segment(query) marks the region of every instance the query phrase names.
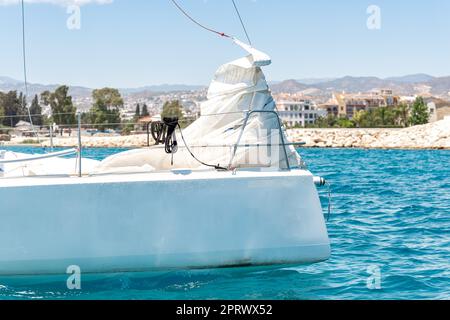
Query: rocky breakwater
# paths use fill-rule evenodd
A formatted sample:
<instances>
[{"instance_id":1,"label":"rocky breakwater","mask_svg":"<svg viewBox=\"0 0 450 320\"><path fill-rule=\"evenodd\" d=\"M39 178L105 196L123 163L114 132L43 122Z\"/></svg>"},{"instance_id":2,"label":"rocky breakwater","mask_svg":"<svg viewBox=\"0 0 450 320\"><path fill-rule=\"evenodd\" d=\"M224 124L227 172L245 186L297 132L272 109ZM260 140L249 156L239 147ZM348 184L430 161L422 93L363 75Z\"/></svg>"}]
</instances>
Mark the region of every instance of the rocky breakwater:
<instances>
[{"instance_id":1,"label":"rocky breakwater","mask_svg":"<svg viewBox=\"0 0 450 320\"><path fill-rule=\"evenodd\" d=\"M402 129L292 129L286 130L291 142L306 142L306 147L335 148L363 148L386 149L450 149L450 118L433 123ZM129 148L142 147L147 146L147 134L140 135L118 136L106 136L82 137L82 143L84 147L125 147ZM53 143L55 147L76 147L78 143L77 137L66 138L54 138ZM1 142L5 144L21 144L24 138L15 138L8 142ZM50 140L47 138L42 141L43 146L50 147ZM154 144L151 138L150 144Z\"/></svg>"},{"instance_id":2,"label":"rocky breakwater","mask_svg":"<svg viewBox=\"0 0 450 320\"><path fill-rule=\"evenodd\" d=\"M403 129L294 129L286 130L291 141L296 142L306 142L306 147L335 148L362 148L385 149L450 149L450 117L440 121L424 125L411 127Z\"/></svg>"}]
</instances>

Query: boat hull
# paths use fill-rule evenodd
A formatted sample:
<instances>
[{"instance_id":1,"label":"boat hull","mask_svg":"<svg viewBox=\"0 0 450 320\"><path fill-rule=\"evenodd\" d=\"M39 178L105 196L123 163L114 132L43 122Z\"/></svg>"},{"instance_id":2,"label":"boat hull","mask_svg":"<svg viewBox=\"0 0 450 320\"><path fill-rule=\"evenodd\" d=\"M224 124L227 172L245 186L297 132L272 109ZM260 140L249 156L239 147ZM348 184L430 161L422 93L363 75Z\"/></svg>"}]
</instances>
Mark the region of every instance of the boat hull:
<instances>
[{"instance_id":1,"label":"boat hull","mask_svg":"<svg viewBox=\"0 0 450 320\"><path fill-rule=\"evenodd\" d=\"M253 265L308 263L326 260L330 254L329 240L317 191L310 172L303 170L276 172L187 172L174 172L77 178L41 178L3 179L0 186L0 275L39 274L65 273L69 266L78 265L83 273L102 272L135 271L174 268L205 268Z\"/></svg>"}]
</instances>

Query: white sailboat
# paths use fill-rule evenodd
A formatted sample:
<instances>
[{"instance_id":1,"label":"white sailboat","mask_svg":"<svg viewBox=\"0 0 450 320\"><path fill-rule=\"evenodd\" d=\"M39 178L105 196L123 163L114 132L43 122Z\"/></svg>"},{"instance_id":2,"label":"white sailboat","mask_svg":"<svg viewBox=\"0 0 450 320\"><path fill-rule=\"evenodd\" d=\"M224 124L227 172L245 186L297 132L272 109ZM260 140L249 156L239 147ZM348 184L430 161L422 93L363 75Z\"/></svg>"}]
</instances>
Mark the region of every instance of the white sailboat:
<instances>
[{"instance_id":1,"label":"white sailboat","mask_svg":"<svg viewBox=\"0 0 450 320\"><path fill-rule=\"evenodd\" d=\"M177 129L178 152L169 154L160 146L123 152L101 161L41 157L5 152L0 153L0 204L0 275L64 273L69 265L78 265L83 272L104 272L148 270L166 268L202 268L247 265L290 264L320 262L330 257L330 243L316 185L323 181L308 171L293 145L289 144L261 68L271 63L269 56L239 41L233 41L249 52L247 56L219 67L209 88L207 101L202 104L200 118L184 130ZM82 170L77 171L81 160Z\"/></svg>"}]
</instances>

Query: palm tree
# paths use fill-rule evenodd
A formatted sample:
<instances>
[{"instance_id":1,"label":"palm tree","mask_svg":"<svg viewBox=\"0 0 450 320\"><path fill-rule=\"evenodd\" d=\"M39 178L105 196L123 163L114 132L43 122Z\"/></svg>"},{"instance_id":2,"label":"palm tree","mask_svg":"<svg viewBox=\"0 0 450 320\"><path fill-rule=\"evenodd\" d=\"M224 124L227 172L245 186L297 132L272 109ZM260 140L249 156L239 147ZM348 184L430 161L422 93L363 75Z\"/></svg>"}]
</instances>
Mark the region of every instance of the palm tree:
<instances>
[{"instance_id":1,"label":"palm tree","mask_svg":"<svg viewBox=\"0 0 450 320\"><path fill-rule=\"evenodd\" d=\"M386 124L387 117L387 113L388 111L386 107L380 107L378 110L378 112L380 120L382 126L385 126Z\"/></svg>"},{"instance_id":2,"label":"palm tree","mask_svg":"<svg viewBox=\"0 0 450 320\"><path fill-rule=\"evenodd\" d=\"M398 123L404 127L406 127L408 124L409 115L410 109L408 105L403 103L399 105L398 106L395 110L395 116Z\"/></svg>"},{"instance_id":3,"label":"palm tree","mask_svg":"<svg viewBox=\"0 0 450 320\"><path fill-rule=\"evenodd\" d=\"M355 113L353 117L353 120L358 128L362 127L364 122L366 118L367 112L363 110L360 110Z\"/></svg>"}]
</instances>

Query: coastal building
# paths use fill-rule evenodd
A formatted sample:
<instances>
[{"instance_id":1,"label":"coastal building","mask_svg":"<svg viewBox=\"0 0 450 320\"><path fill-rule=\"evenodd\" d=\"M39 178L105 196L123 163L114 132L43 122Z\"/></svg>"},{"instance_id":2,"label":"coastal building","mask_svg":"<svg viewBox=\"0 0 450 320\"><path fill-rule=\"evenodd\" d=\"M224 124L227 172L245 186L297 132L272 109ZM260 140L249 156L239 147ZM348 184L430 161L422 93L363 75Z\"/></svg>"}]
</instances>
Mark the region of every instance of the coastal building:
<instances>
[{"instance_id":1,"label":"coastal building","mask_svg":"<svg viewBox=\"0 0 450 320\"><path fill-rule=\"evenodd\" d=\"M412 95L410 96L400 96L399 99L399 103L401 104L405 104L410 106L411 105L415 102L418 96L416 95Z\"/></svg>"},{"instance_id":2,"label":"coastal building","mask_svg":"<svg viewBox=\"0 0 450 320\"><path fill-rule=\"evenodd\" d=\"M314 124L318 118L326 116L327 114L326 110L318 108L316 104L312 100L306 99L296 101L281 101L277 102L278 111L281 119L288 127L302 126L303 127Z\"/></svg>"},{"instance_id":3,"label":"coastal building","mask_svg":"<svg viewBox=\"0 0 450 320\"><path fill-rule=\"evenodd\" d=\"M156 122L161 121L161 116L160 114L156 114L156 115L149 116L151 115L145 116L141 116L137 121L137 122L134 127L134 130L138 132L147 132L148 128L149 130L149 126L152 122Z\"/></svg>"},{"instance_id":4,"label":"coastal building","mask_svg":"<svg viewBox=\"0 0 450 320\"><path fill-rule=\"evenodd\" d=\"M430 102L426 104L428 105L427 106L429 115L429 122L434 122L438 121L438 117L436 104L434 102Z\"/></svg>"},{"instance_id":5,"label":"coastal building","mask_svg":"<svg viewBox=\"0 0 450 320\"><path fill-rule=\"evenodd\" d=\"M351 120L355 114L360 111L367 111L381 107L396 106L399 102L399 97L393 95L392 90L388 89L383 89L366 93L348 94L344 93L338 94L335 93L333 96L333 100L337 101L338 109L337 115L343 117L347 117Z\"/></svg>"},{"instance_id":6,"label":"coastal building","mask_svg":"<svg viewBox=\"0 0 450 320\"><path fill-rule=\"evenodd\" d=\"M374 95L376 95L382 97L385 101L386 106L394 106L398 105L399 101L399 96L395 96L393 93L393 90L389 89L383 89L379 90L376 90L371 93Z\"/></svg>"},{"instance_id":7,"label":"coastal building","mask_svg":"<svg viewBox=\"0 0 450 320\"><path fill-rule=\"evenodd\" d=\"M16 125L14 129L14 134L18 136L25 137L30 137L34 135L33 127L31 123L24 121L20 120Z\"/></svg>"},{"instance_id":8,"label":"coastal building","mask_svg":"<svg viewBox=\"0 0 450 320\"><path fill-rule=\"evenodd\" d=\"M129 109L124 109L120 110L121 119L124 120L132 120L135 116L135 110Z\"/></svg>"},{"instance_id":9,"label":"coastal building","mask_svg":"<svg viewBox=\"0 0 450 320\"><path fill-rule=\"evenodd\" d=\"M425 98L424 100L427 105L428 111L430 116L429 118L429 122L434 122L439 121L445 119L445 117L450 115L450 101L437 98L433 97L434 98Z\"/></svg>"},{"instance_id":10,"label":"coastal building","mask_svg":"<svg viewBox=\"0 0 450 320\"><path fill-rule=\"evenodd\" d=\"M339 104L333 95L333 98L332 98L325 103L318 105L319 108L323 110L325 110L327 115L332 115L336 117L339 115Z\"/></svg>"}]
</instances>

